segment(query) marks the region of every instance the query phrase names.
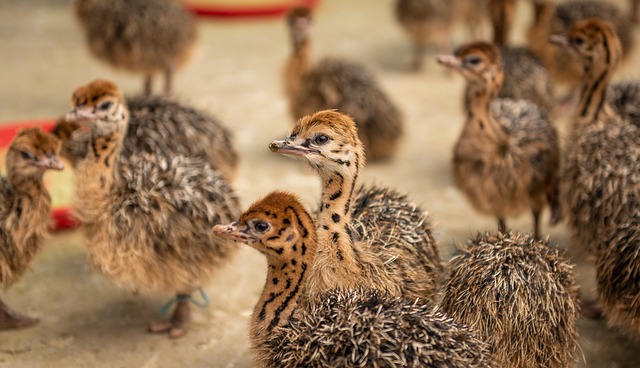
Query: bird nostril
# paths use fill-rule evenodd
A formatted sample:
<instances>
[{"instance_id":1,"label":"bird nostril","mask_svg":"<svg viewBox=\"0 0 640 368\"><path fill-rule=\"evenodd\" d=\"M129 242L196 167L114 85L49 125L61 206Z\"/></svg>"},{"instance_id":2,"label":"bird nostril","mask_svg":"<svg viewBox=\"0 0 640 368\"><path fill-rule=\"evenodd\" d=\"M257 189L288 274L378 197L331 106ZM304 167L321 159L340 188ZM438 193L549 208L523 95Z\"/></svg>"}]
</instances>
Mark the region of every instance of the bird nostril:
<instances>
[{"instance_id":1,"label":"bird nostril","mask_svg":"<svg viewBox=\"0 0 640 368\"><path fill-rule=\"evenodd\" d=\"M279 150L280 146L279 144L275 142L271 142L269 145L269 149L273 152L277 152Z\"/></svg>"}]
</instances>

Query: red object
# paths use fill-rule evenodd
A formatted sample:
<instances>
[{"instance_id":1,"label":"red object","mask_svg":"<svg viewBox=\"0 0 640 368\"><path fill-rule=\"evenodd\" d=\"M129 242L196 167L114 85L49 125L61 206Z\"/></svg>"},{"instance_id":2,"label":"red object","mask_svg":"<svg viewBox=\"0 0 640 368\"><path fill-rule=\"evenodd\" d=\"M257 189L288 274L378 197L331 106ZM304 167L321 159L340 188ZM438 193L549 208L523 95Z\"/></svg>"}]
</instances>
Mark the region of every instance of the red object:
<instances>
[{"instance_id":1,"label":"red object","mask_svg":"<svg viewBox=\"0 0 640 368\"><path fill-rule=\"evenodd\" d=\"M296 6L314 7L320 0L300 0L298 1L290 1L272 5L251 6L247 5L243 6L226 6L207 4L197 4L190 1L185 3L185 7L197 16L206 17L231 18L256 18L273 17L283 15Z\"/></svg>"},{"instance_id":2,"label":"red object","mask_svg":"<svg viewBox=\"0 0 640 368\"><path fill-rule=\"evenodd\" d=\"M8 146L17 132L23 129L31 127L39 127L46 131L52 130L56 123L56 120L48 119L38 120L20 122L5 124L0 124L0 147L4 147ZM78 220L73 217L69 207L57 207L52 210L51 216L53 220L53 230L58 230L69 229L75 227L79 224Z\"/></svg>"}]
</instances>

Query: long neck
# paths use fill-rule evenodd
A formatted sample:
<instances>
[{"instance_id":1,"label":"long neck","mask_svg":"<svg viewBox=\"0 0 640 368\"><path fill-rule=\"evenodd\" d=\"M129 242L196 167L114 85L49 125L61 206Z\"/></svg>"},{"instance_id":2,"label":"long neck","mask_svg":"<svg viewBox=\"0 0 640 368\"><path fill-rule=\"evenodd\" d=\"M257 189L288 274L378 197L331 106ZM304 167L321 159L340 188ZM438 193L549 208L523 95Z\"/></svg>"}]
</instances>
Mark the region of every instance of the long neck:
<instances>
[{"instance_id":1,"label":"long neck","mask_svg":"<svg viewBox=\"0 0 640 368\"><path fill-rule=\"evenodd\" d=\"M124 136L127 128L128 112L125 107L117 115L122 119L118 122L112 122L104 127L105 124L99 123L92 124L86 155L77 165L76 172L76 213L80 220L86 223L94 222L106 214L104 207L109 205L108 196L115 178L117 159L122 149Z\"/></svg>"},{"instance_id":2,"label":"long neck","mask_svg":"<svg viewBox=\"0 0 640 368\"><path fill-rule=\"evenodd\" d=\"M316 250L316 241L315 237L301 238L293 247L295 255L291 259L275 261L268 258L268 268L267 277L263 291L253 311L251 326L251 337L254 347L259 349L261 345L274 328L286 324L291 316L296 310L306 283Z\"/></svg>"},{"instance_id":3,"label":"long neck","mask_svg":"<svg viewBox=\"0 0 640 368\"><path fill-rule=\"evenodd\" d=\"M310 41L306 39L299 42L293 42L293 53L286 63L285 68L285 85L286 93L291 103L295 101L301 88L302 80L310 68Z\"/></svg>"},{"instance_id":4,"label":"long neck","mask_svg":"<svg viewBox=\"0 0 640 368\"><path fill-rule=\"evenodd\" d=\"M604 62L599 65L585 65L584 69L585 73L584 83L581 90L580 99L576 113L575 121L577 124L590 123L599 119L605 114L610 115L614 113L606 100L606 92L618 62L616 55L612 53L606 42L605 44L605 54L603 58Z\"/></svg>"},{"instance_id":5,"label":"long neck","mask_svg":"<svg viewBox=\"0 0 640 368\"><path fill-rule=\"evenodd\" d=\"M308 294L313 297L335 287L348 288L361 281L362 272L360 256L359 243L354 242L350 228L352 213L351 206L360 168L362 164L359 153L355 153L348 162L342 163L352 170L339 172L331 170L327 172L321 172L322 192L321 200L317 223L318 239L318 249L314 265L308 285Z\"/></svg>"},{"instance_id":6,"label":"long neck","mask_svg":"<svg viewBox=\"0 0 640 368\"><path fill-rule=\"evenodd\" d=\"M472 134L479 139L484 139L499 145L507 142L508 137L500 125L491 113L491 103L497 98L500 88L499 84L494 85L477 82L471 82L467 89L466 103L469 109L466 123L464 129Z\"/></svg>"}]
</instances>

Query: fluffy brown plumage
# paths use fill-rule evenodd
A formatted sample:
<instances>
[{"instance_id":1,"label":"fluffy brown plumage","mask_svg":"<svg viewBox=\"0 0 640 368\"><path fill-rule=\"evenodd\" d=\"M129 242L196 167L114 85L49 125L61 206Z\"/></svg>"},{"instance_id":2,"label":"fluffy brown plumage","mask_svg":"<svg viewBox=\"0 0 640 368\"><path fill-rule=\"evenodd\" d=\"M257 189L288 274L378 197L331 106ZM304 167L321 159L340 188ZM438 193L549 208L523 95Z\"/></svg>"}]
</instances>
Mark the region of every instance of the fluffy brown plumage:
<instances>
[{"instance_id":1,"label":"fluffy brown plumage","mask_svg":"<svg viewBox=\"0 0 640 368\"><path fill-rule=\"evenodd\" d=\"M477 211L497 217L499 230L506 231L505 217L515 217L526 210L532 211L534 218L534 237L539 235L539 215L544 206L549 203L555 211L555 205L559 151L556 131L549 120L545 110L526 100L497 99L504 78L499 50L495 45L484 42L476 42L459 47L452 56L439 56L439 62L461 73L468 81L467 95L466 99L469 111L463 130L454 149L454 177L457 185ZM555 212L552 220L557 220Z\"/></svg>"},{"instance_id":2,"label":"fluffy brown plumage","mask_svg":"<svg viewBox=\"0 0 640 368\"><path fill-rule=\"evenodd\" d=\"M467 325L476 330L485 341L489 342L500 366L517 368L548 367L570 367L577 347L577 336L576 323L579 317L578 288L570 265L559 251L551 248L547 241L538 240L527 235L496 233L480 235L466 246L460 255L455 256L449 263L447 280L442 301L442 309L457 322Z\"/></svg>"},{"instance_id":3,"label":"fluffy brown plumage","mask_svg":"<svg viewBox=\"0 0 640 368\"><path fill-rule=\"evenodd\" d=\"M612 85L607 92L607 99L614 109L614 111L624 119L640 127L640 82L633 80L627 80Z\"/></svg>"},{"instance_id":4,"label":"fluffy brown plumage","mask_svg":"<svg viewBox=\"0 0 640 368\"><path fill-rule=\"evenodd\" d=\"M75 13L85 33L86 41L91 52L97 58L110 64L114 67L145 75L145 93L150 95L152 76L163 71L166 76L165 93L170 95L172 91L172 71L183 65L191 56L197 37L194 17L178 1L172 0L76 0L74 6Z\"/></svg>"},{"instance_id":5,"label":"fluffy brown plumage","mask_svg":"<svg viewBox=\"0 0 640 368\"><path fill-rule=\"evenodd\" d=\"M549 44L549 36L564 33L572 26L579 21L595 17L613 24L621 38L623 58L628 58L634 48L633 31L630 23L625 15L616 5L600 1L569 1L561 3L556 6L554 0L535 0L534 4L535 20L529 30L527 35L529 47L541 58L548 69L555 82L559 84L565 84L571 90L577 89L581 85L584 78L583 67L565 49Z\"/></svg>"},{"instance_id":6,"label":"fluffy brown plumage","mask_svg":"<svg viewBox=\"0 0 640 368\"><path fill-rule=\"evenodd\" d=\"M60 150L60 141L55 137L44 133L36 127L19 132L9 147L6 164L8 176L0 178L0 285L6 289L19 279L27 269L42 246L49 222L51 200L43 182L44 171L48 169L63 169L57 156ZM11 311L0 299L0 329L27 327L38 321Z\"/></svg>"},{"instance_id":7,"label":"fluffy brown plumage","mask_svg":"<svg viewBox=\"0 0 640 368\"><path fill-rule=\"evenodd\" d=\"M606 93L611 79L621 59L621 48L614 30L609 24L596 19L576 23L565 35L553 39L572 52L582 64L586 71L579 103L567 141L562 163L560 192L569 228L572 233L573 245L579 248L598 248L609 234L610 229L625 219L640 206L640 148L637 143L640 139L640 131L637 126L625 120L614 111L606 100Z\"/></svg>"},{"instance_id":8,"label":"fluffy brown plumage","mask_svg":"<svg viewBox=\"0 0 640 368\"><path fill-rule=\"evenodd\" d=\"M213 168L217 170L229 181L234 178L238 162L238 157L233 145L230 131L220 123L218 119L207 113L165 98L154 96L138 96L125 99L131 115L121 155L128 157L142 153L158 154L168 157L179 155L201 158ZM63 156L69 155L72 163L86 156L87 152L88 135L81 136L79 131L72 140L73 131L79 128L78 123L59 121L53 133L63 140Z\"/></svg>"},{"instance_id":9,"label":"fluffy brown plumage","mask_svg":"<svg viewBox=\"0 0 640 368\"><path fill-rule=\"evenodd\" d=\"M397 20L407 33L411 39L413 44L413 68L418 71L423 67L424 55L426 48L429 43L433 42L437 45L440 52L447 52L450 48L451 39L450 38L451 26L453 22L456 4L459 0L452 1L448 0L396 0L395 5L395 15Z\"/></svg>"},{"instance_id":10,"label":"fluffy brown plumage","mask_svg":"<svg viewBox=\"0 0 640 368\"><path fill-rule=\"evenodd\" d=\"M555 106L554 97L553 82L548 71L540 59L533 54L530 50L524 47L501 47L500 52L504 76L504 82L498 97L529 101L544 109L551 115Z\"/></svg>"},{"instance_id":11,"label":"fluffy brown plumage","mask_svg":"<svg viewBox=\"0 0 640 368\"><path fill-rule=\"evenodd\" d=\"M214 227L214 232L227 238L248 243L267 257L268 273L262 294L254 310L250 326L252 349L259 364L265 367L355 367L371 366L386 367L412 366L447 367L495 367L486 344L478 340L469 329L454 322L436 309L411 301L390 297L366 288L359 288L351 291L331 290L316 302L306 300L303 291L317 248L316 224L295 195L275 191L254 204L234 223Z\"/></svg>"},{"instance_id":12,"label":"fluffy brown plumage","mask_svg":"<svg viewBox=\"0 0 640 368\"><path fill-rule=\"evenodd\" d=\"M67 120L89 123L90 131L86 157L78 163L76 170L77 179L75 204L77 215L84 225L90 262L106 276L119 285L139 290L157 290L174 292L180 296L171 324L152 326L152 332L169 331L173 338L185 333L188 322L188 301L184 300L193 290L205 285L219 266L225 262L235 249L228 242L215 238L209 230L213 225L228 221L238 214L238 201L232 190L222 176L201 159L182 156L169 157L144 153L127 156L120 153L130 115L120 91L112 82L96 80L89 84L78 88L73 97L74 110L67 115Z\"/></svg>"},{"instance_id":13,"label":"fluffy brown plumage","mask_svg":"<svg viewBox=\"0 0 640 368\"><path fill-rule=\"evenodd\" d=\"M371 188L357 189L357 180L366 160L355 123L349 116L330 110L324 110L298 120L285 140L271 142L272 151L303 158L320 175L322 190L318 219L319 251L309 278L308 292L312 297L337 287L350 290L362 285L395 295L432 300L437 293L442 270L436 242L432 234L432 225L430 217L407 197L387 189Z\"/></svg>"},{"instance_id":14,"label":"fluffy brown plumage","mask_svg":"<svg viewBox=\"0 0 640 368\"><path fill-rule=\"evenodd\" d=\"M309 55L311 17L308 9L295 9L287 18L293 45L293 54L285 64L284 79L285 88L293 117L297 119L324 109L336 109L353 117L358 126L359 136L364 145L368 157L371 161L391 158L396 152L403 130L401 113L379 86L374 76L361 65L337 59L325 59L315 64L311 63Z\"/></svg>"},{"instance_id":15,"label":"fluffy brown plumage","mask_svg":"<svg viewBox=\"0 0 640 368\"><path fill-rule=\"evenodd\" d=\"M640 213L636 212L632 217L612 229L611 234L605 241L602 249L597 253L596 270L599 300L608 323L612 326L625 332L632 337L636 338L640 337L640 283L638 283L640 276Z\"/></svg>"}]
</instances>

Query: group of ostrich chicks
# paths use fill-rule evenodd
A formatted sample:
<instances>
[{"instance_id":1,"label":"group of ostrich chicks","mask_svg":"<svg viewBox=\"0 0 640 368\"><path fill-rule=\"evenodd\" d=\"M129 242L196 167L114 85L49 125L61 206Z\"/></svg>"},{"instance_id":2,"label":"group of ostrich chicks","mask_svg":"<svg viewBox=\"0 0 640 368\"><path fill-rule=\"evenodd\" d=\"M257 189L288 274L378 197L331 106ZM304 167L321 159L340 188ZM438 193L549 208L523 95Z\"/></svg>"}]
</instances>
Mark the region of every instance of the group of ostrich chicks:
<instances>
[{"instance_id":1,"label":"group of ostrich chicks","mask_svg":"<svg viewBox=\"0 0 640 368\"><path fill-rule=\"evenodd\" d=\"M319 175L322 188L319 206L312 214L296 195L279 191L269 194L242 213L232 186L238 159L229 133L217 119L168 98L151 95L151 77L158 72L166 73L165 95L172 94L171 73L188 59L196 39L194 20L172 0L75 0L75 11L94 55L113 64L145 75L145 95L126 99L116 84L99 78L74 90L71 110L49 135L36 128L23 130L14 138L7 155L7 178L0 178L0 282L7 288L21 276L44 243L51 201L42 180L46 169L62 170L61 155L73 165L76 176L75 212L83 227L90 264L118 285L140 291L169 291L175 294L171 318L150 325L149 331L179 337L187 333L193 296L240 247L232 242L246 243L268 258L267 280L250 320L250 340L256 363L268 367L330 366L527 367L569 367L577 350L576 324L581 312L602 313L609 323L634 337L640 335L640 156L639 83L609 84L633 43L630 21L614 5L593 1L573 1L556 5L550 0L534 0L535 21L529 32L529 49L507 46L515 0L490 1L495 43L478 41L462 45L451 54L438 56L438 63L463 75L468 82L463 101L467 119L454 149L453 174L457 185L478 212L498 218L498 231L478 235L445 265L440 258L431 218L406 195L387 188L359 184L358 180L367 160L390 160L403 133L401 114L363 66L338 59L310 61L311 10L294 8L286 18L294 50L284 69L284 88L296 121L286 137L268 144L271 151L301 159ZM414 67L421 67L425 42L431 40L446 48L450 22L459 15L473 25L483 8L480 1L397 0L398 19L415 39ZM588 249L596 259L599 303L581 302L571 263L539 233L539 215L548 204L552 223L565 219L572 234L572 246ZM556 113L552 82L568 84L568 100L576 99L568 140L561 151L552 118ZM14 311L0 300L0 330L32 326L37 320ZM506 219L528 211L534 215L534 230L530 235L508 231Z\"/></svg>"}]
</instances>

